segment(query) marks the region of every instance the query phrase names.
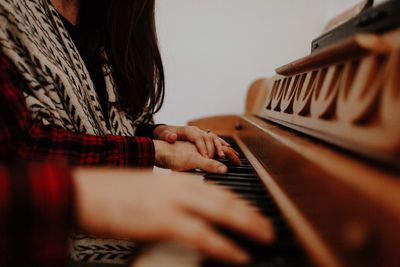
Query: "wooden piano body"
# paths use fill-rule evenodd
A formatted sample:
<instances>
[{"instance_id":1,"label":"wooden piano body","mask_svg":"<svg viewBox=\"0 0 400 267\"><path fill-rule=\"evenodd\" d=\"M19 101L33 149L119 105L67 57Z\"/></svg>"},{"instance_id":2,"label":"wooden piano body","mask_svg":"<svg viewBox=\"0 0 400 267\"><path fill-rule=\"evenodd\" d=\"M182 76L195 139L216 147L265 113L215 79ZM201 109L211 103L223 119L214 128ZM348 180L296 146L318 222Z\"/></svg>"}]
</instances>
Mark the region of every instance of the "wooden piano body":
<instances>
[{"instance_id":1,"label":"wooden piano body","mask_svg":"<svg viewBox=\"0 0 400 267\"><path fill-rule=\"evenodd\" d=\"M314 266L400 266L400 30L396 30L383 36L369 35L358 35L339 44L277 69L277 75L269 79L258 80L249 88L245 115L218 116L196 120L189 123L225 136L232 136L253 166L265 186L276 202Z\"/></svg>"}]
</instances>

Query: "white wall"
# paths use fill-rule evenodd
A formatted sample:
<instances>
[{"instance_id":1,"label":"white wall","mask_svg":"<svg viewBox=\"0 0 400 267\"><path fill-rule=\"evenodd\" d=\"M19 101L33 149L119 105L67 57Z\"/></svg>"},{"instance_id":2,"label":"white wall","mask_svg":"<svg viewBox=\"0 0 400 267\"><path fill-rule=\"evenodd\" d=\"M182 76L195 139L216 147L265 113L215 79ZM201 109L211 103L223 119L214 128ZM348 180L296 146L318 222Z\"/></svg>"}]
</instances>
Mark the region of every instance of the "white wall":
<instances>
[{"instance_id":1,"label":"white wall","mask_svg":"<svg viewBox=\"0 0 400 267\"><path fill-rule=\"evenodd\" d=\"M332 8L339 9L351 0L163 0L158 0L158 32L166 73L166 97L164 107L155 118L159 122L174 124L184 124L191 119L217 114L242 113L244 109L244 101L248 85L256 79L273 75L275 68L309 53L311 40L319 34Z\"/></svg>"},{"instance_id":2,"label":"white wall","mask_svg":"<svg viewBox=\"0 0 400 267\"><path fill-rule=\"evenodd\" d=\"M327 1L327 18L331 18L335 16L337 14L352 7L362 0L329 0L331 1Z\"/></svg>"}]
</instances>

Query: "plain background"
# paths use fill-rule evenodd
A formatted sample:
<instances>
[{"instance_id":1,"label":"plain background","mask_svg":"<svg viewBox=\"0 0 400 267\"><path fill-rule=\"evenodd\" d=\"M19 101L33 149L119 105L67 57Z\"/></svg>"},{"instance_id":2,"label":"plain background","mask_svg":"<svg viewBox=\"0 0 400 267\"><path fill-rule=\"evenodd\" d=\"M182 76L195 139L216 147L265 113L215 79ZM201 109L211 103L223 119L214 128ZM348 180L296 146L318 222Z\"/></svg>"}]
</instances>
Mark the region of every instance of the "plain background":
<instances>
[{"instance_id":1,"label":"plain background","mask_svg":"<svg viewBox=\"0 0 400 267\"><path fill-rule=\"evenodd\" d=\"M158 34L166 75L166 98L162 109L156 116L156 122L181 125L192 119L214 115L243 113L245 96L249 85L258 78L273 76L275 68L306 55L310 52L311 40L319 35L324 25L332 16L355 4L358 0L162 0L157 2L157 14Z\"/></svg>"}]
</instances>

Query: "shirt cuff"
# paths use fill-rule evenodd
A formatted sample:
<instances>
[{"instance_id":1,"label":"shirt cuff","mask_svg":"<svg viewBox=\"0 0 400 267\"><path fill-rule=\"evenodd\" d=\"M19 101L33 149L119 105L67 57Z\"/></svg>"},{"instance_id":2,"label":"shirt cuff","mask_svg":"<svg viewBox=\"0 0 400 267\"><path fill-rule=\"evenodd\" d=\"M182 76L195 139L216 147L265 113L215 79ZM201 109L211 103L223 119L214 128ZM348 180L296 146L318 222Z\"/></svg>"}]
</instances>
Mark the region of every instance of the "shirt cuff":
<instances>
[{"instance_id":1,"label":"shirt cuff","mask_svg":"<svg viewBox=\"0 0 400 267\"><path fill-rule=\"evenodd\" d=\"M128 142L126 154L128 166L137 167L153 167L155 164L155 147L152 139L147 137L131 137L133 138L128 138Z\"/></svg>"}]
</instances>

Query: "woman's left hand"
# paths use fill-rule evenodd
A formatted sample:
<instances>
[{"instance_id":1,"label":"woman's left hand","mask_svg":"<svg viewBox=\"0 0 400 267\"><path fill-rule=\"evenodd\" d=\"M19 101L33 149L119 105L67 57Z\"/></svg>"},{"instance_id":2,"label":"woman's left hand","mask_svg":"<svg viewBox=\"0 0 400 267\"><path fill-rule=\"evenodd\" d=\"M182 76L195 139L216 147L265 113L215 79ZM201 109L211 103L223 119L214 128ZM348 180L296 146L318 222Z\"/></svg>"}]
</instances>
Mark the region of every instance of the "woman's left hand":
<instances>
[{"instance_id":1,"label":"woman's left hand","mask_svg":"<svg viewBox=\"0 0 400 267\"><path fill-rule=\"evenodd\" d=\"M154 131L154 136L156 139L165 141L171 143L178 141L188 141L194 144L197 148L200 154L205 157L213 158L215 153L220 157L224 157L223 146L230 146L226 141L219 137L215 134L209 131L205 131L195 126L177 126L161 125L156 127Z\"/></svg>"}]
</instances>

